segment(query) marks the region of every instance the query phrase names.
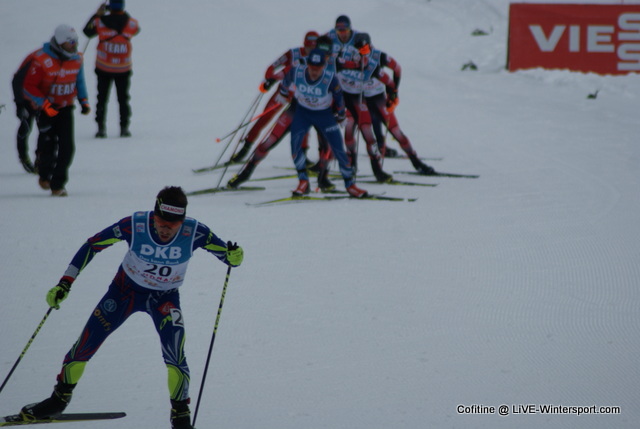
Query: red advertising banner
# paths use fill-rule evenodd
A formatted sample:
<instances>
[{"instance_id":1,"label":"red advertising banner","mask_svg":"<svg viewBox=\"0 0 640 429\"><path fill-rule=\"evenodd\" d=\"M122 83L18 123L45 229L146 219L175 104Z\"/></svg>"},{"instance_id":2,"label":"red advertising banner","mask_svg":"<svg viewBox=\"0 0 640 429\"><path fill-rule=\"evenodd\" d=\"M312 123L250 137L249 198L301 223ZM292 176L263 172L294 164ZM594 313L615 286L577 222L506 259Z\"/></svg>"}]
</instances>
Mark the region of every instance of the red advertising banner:
<instances>
[{"instance_id":1,"label":"red advertising banner","mask_svg":"<svg viewBox=\"0 0 640 429\"><path fill-rule=\"evenodd\" d=\"M623 74L633 72L640 72L640 4L635 5L561 4L511 3L510 8L508 66L509 71L534 68L558 69L605 74Z\"/></svg>"}]
</instances>

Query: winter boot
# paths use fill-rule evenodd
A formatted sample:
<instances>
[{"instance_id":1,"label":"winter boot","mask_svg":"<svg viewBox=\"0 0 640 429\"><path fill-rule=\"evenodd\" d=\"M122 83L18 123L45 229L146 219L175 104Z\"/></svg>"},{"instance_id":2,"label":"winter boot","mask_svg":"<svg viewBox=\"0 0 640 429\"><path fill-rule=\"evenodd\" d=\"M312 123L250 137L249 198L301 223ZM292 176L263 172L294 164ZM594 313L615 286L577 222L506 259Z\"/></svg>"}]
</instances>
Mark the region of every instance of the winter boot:
<instances>
[{"instance_id":1,"label":"winter boot","mask_svg":"<svg viewBox=\"0 0 640 429\"><path fill-rule=\"evenodd\" d=\"M353 184L346 188L347 191L350 196L356 198L363 198L368 196L368 192L365 190L358 188L354 182Z\"/></svg>"},{"instance_id":2,"label":"winter boot","mask_svg":"<svg viewBox=\"0 0 640 429\"><path fill-rule=\"evenodd\" d=\"M304 195L309 194L310 190L309 181L307 180L300 180L299 183L298 187L293 191L292 192L292 196L295 197L299 197Z\"/></svg>"},{"instance_id":3,"label":"winter boot","mask_svg":"<svg viewBox=\"0 0 640 429\"><path fill-rule=\"evenodd\" d=\"M106 132L106 128L104 124L98 124L98 130L96 134L95 133L95 138L106 138L107 136Z\"/></svg>"},{"instance_id":4,"label":"winter boot","mask_svg":"<svg viewBox=\"0 0 640 429\"><path fill-rule=\"evenodd\" d=\"M46 179L40 177L38 180L38 183L41 189L45 190L49 190L51 189L50 185L50 181Z\"/></svg>"},{"instance_id":5,"label":"winter boot","mask_svg":"<svg viewBox=\"0 0 640 429\"><path fill-rule=\"evenodd\" d=\"M128 125L121 125L121 128L120 137L131 137L131 133Z\"/></svg>"},{"instance_id":6,"label":"winter boot","mask_svg":"<svg viewBox=\"0 0 640 429\"><path fill-rule=\"evenodd\" d=\"M245 139L243 145L238 152L237 152L231 157L230 162L233 163L238 163L242 162L244 158L250 150L253 143L248 141Z\"/></svg>"},{"instance_id":7,"label":"winter boot","mask_svg":"<svg viewBox=\"0 0 640 429\"><path fill-rule=\"evenodd\" d=\"M51 195L54 197L67 197L68 195L68 194L65 188L60 188L62 189L51 190Z\"/></svg>"},{"instance_id":8,"label":"winter boot","mask_svg":"<svg viewBox=\"0 0 640 429\"><path fill-rule=\"evenodd\" d=\"M245 166L240 173L231 178L227 184L227 188L236 188L246 181L250 178L253 172L256 167L256 164L250 161Z\"/></svg>"},{"instance_id":9,"label":"winter boot","mask_svg":"<svg viewBox=\"0 0 640 429\"><path fill-rule=\"evenodd\" d=\"M322 192L328 192L334 190L336 186L328 179L328 169L324 169L318 172L318 186Z\"/></svg>"},{"instance_id":10,"label":"winter boot","mask_svg":"<svg viewBox=\"0 0 640 429\"><path fill-rule=\"evenodd\" d=\"M425 175L433 175L437 174L434 168L431 167L421 161L417 156L418 155L412 155L408 158L410 158L411 162L414 167L418 172L419 173Z\"/></svg>"},{"instance_id":11,"label":"winter boot","mask_svg":"<svg viewBox=\"0 0 640 429\"><path fill-rule=\"evenodd\" d=\"M72 392L76 385L74 384L66 384L59 381L55 387L51 397L38 403L30 404L22 408L20 415L25 421L37 420L56 417L62 413L69 403L72 397Z\"/></svg>"},{"instance_id":12,"label":"winter boot","mask_svg":"<svg viewBox=\"0 0 640 429\"><path fill-rule=\"evenodd\" d=\"M389 174L383 171L378 160L376 159L371 159L371 166L377 181L381 183L388 183L392 181L393 177Z\"/></svg>"},{"instance_id":13,"label":"winter boot","mask_svg":"<svg viewBox=\"0 0 640 429\"><path fill-rule=\"evenodd\" d=\"M181 401L177 401L171 400L172 407L171 412L171 424L172 429L195 429L191 424L191 419L189 405L189 399Z\"/></svg>"}]
</instances>

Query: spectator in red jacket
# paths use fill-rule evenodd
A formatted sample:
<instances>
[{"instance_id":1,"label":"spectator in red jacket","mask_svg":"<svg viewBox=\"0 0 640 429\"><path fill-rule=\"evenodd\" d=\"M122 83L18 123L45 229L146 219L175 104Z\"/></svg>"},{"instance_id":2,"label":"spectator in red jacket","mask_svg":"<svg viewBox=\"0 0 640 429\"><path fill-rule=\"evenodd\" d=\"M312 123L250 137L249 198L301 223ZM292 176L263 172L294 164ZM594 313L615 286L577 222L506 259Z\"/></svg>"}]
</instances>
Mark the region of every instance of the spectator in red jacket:
<instances>
[{"instance_id":1,"label":"spectator in red jacket","mask_svg":"<svg viewBox=\"0 0 640 429\"><path fill-rule=\"evenodd\" d=\"M78 99L82 107L82 114L86 115L90 113L85 80L82 54L77 52L78 35L71 26L63 24L57 27L51 40L33 54L33 58L24 79L23 89L24 98L31 104L31 108L37 112L37 122L39 130L38 146L37 150L39 183L42 189L51 190L52 196L67 196L65 185L68 180L68 170L71 164L75 149L73 117L74 98Z\"/></svg>"}]
</instances>

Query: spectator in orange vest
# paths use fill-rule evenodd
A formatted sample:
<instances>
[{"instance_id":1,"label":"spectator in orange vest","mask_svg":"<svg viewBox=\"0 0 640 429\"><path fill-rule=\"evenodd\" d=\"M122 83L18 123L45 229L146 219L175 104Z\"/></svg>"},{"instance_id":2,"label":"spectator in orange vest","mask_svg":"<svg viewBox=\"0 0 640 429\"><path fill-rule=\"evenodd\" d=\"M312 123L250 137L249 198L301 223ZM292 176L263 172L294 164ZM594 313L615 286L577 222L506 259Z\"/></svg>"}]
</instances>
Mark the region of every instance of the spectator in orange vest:
<instances>
[{"instance_id":1,"label":"spectator in orange vest","mask_svg":"<svg viewBox=\"0 0 640 429\"><path fill-rule=\"evenodd\" d=\"M71 26L63 24L57 27L51 40L33 53L31 63L24 77L23 88L24 98L35 112L39 131L37 154L37 165L39 177L39 184L42 189L51 190L52 196L66 196L65 184L68 180L68 170L71 164L75 149L73 113L74 105L74 97L78 99L82 107L82 114L86 115L90 113L85 80L82 54L77 52L78 35Z\"/></svg>"},{"instance_id":2,"label":"spectator in orange vest","mask_svg":"<svg viewBox=\"0 0 640 429\"><path fill-rule=\"evenodd\" d=\"M125 10L124 0L110 0L108 5L102 4L83 29L85 35L90 38L97 36L99 40L96 57L96 72L98 85L96 112L96 121L99 126L95 138L106 138L106 116L108 100L112 82L115 84L120 111L120 137L131 137L129 128L131 114L129 89L132 72L132 49L131 38L138 34L140 30L137 20L131 17Z\"/></svg>"}]
</instances>

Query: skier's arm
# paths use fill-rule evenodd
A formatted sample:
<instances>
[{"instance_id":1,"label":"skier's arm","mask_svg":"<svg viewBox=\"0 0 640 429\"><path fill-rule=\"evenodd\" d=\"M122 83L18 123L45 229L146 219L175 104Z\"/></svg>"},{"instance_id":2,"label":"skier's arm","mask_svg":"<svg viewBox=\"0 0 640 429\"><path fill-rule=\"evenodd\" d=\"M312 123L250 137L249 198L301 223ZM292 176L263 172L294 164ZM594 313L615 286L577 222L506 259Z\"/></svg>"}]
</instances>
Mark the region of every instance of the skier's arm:
<instances>
[{"instance_id":1,"label":"skier's arm","mask_svg":"<svg viewBox=\"0 0 640 429\"><path fill-rule=\"evenodd\" d=\"M269 79L282 80L286 72L286 68L291 65L292 60L291 51L288 51L282 55L275 61L269 66L265 72L265 79Z\"/></svg>"},{"instance_id":2,"label":"skier's arm","mask_svg":"<svg viewBox=\"0 0 640 429\"><path fill-rule=\"evenodd\" d=\"M85 109L89 109L88 96L84 71L84 64L82 64L80 68L78 73L76 82L77 94L77 98L81 105L83 109L83 114L87 114Z\"/></svg>"},{"instance_id":3,"label":"skier's arm","mask_svg":"<svg viewBox=\"0 0 640 429\"><path fill-rule=\"evenodd\" d=\"M400 65L395 59L383 52L381 55L380 64L385 67L387 67L393 70L393 81L396 91L399 87L402 71Z\"/></svg>"},{"instance_id":4,"label":"skier's arm","mask_svg":"<svg viewBox=\"0 0 640 429\"><path fill-rule=\"evenodd\" d=\"M131 217L127 217L122 219L118 222L106 228L87 240L76 253L64 274L62 278L72 283L80 273L92 260L96 254L116 243L125 240L129 242L131 239Z\"/></svg>"},{"instance_id":5,"label":"skier's arm","mask_svg":"<svg viewBox=\"0 0 640 429\"><path fill-rule=\"evenodd\" d=\"M199 223L197 229L196 238L193 246L194 250L197 248L202 248L215 256L224 263L233 267L237 267L242 263L243 257L243 249L240 247L231 243L230 241L226 243L210 230L206 225Z\"/></svg>"},{"instance_id":6,"label":"skier's arm","mask_svg":"<svg viewBox=\"0 0 640 429\"><path fill-rule=\"evenodd\" d=\"M118 242L124 240L131 241L131 217L127 217L100 232L87 240L76 253L64 274L57 285L50 289L46 296L46 301L51 308L59 309L61 304L68 296L71 286L79 274L89 263L97 253Z\"/></svg>"},{"instance_id":7,"label":"skier's arm","mask_svg":"<svg viewBox=\"0 0 640 429\"><path fill-rule=\"evenodd\" d=\"M279 94L275 101L283 105L285 105L287 101L292 99L294 94L290 90L293 84L294 78L295 69L291 68L286 74L283 79L278 88Z\"/></svg>"},{"instance_id":8,"label":"skier's arm","mask_svg":"<svg viewBox=\"0 0 640 429\"><path fill-rule=\"evenodd\" d=\"M342 89L337 78L334 76L329 86L329 89L333 96L333 101L332 106L336 114L343 117L346 115L344 98Z\"/></svg>"},{"instance_id":9,"label":"skier's arm","mask_svg":"<svg viewBox=\"0 0 640 429\"><path fill-rule=\"evenodd\" d=\"M46 95L40 89L39 84L44 78L45 73L41 65L38 60L34 59L31 64L25 76L23 87L23 93L25 100L30 102L34 110L41 110L46 100Z\"/></svg>"}]
</instances>

